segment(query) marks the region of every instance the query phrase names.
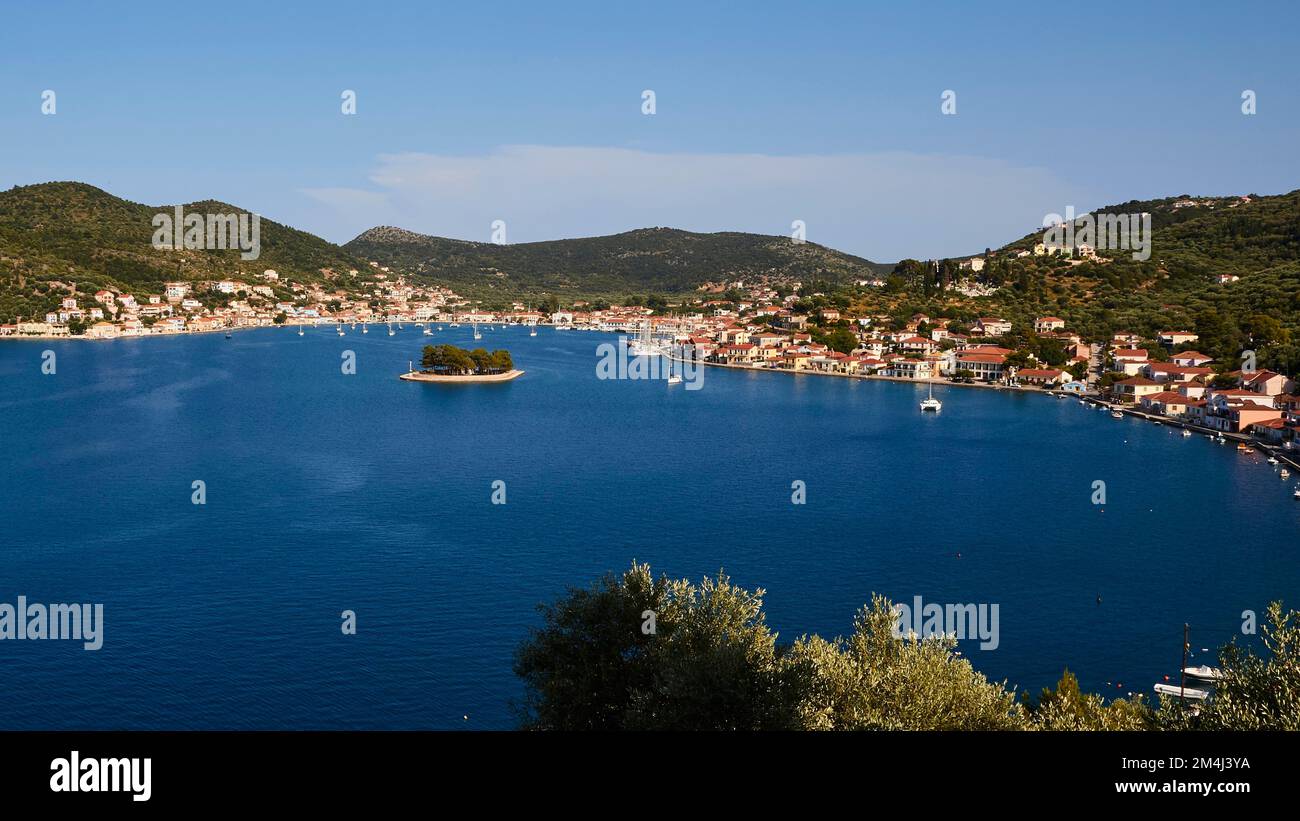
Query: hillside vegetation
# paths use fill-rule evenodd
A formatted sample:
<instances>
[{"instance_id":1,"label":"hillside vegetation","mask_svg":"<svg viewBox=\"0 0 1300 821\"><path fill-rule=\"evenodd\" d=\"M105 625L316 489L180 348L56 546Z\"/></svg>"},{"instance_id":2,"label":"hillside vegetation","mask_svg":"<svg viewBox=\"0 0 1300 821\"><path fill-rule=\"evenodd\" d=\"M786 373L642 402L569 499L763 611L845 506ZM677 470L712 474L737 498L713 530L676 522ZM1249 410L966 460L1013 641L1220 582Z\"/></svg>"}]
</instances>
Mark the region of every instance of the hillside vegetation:
<instances>
[{"instance_id":1,"label":"hillside vegetation","mask_svg":"<svg viewBox=\"0 0 1300 821\"><path fill-rule=\"evenodd\" d=\"M477 243L423 235L387 226L369 230L343 246L348 252L396 269L429 276L465 293L487 290L517 294L605 295L690 292L707 283L723 284L735 281L777 283L820 281L843 284L874 277L891 268L811 243L795 243L788 237L731 232L704 234L668 228L646 228L608 236L514 244Z\"/></svg>"}]
</instances>

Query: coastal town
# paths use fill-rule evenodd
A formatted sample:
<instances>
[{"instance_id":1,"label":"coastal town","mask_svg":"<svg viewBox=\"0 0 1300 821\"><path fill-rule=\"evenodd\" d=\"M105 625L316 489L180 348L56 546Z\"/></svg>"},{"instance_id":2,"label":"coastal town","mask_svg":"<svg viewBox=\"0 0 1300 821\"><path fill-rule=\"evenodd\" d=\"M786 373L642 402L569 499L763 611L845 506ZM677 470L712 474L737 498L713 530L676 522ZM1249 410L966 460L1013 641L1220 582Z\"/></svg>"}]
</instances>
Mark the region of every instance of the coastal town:
<instances>
[{"instance_id":1,"label":"coastal town","mask_svg":"<svg viewBox=\"0 0 1300 821\"><path fill-rule=\"evenodd\" d=\"M664 307L594 305L580 300L564 310L539 310L517 301L507 310L487 310L444 287L415 284L376 265L365 292L292 281L269 269L254 277L203 282L167 282L160 293L139 295L103 290L81 296L74 283L58 309L42 317L0 326L0 337L108 339L222 331L279 325L355 327L378 323L521 325L548 325L559 331L593 331L646 336L666 351L708 365L797 373L944 383L1014 390L1043 390L1103 403L1117 412L1132 412L1291 451L1300 428L1300 396L1292 376L1246 366L1228 369L1197 349L1198 333L1179 329L1164 330L1145 340L1141 334L1120 331L1107 340L1084 340L1057 316L1035 317L1031 330L1037 345L1050 345L1057 361L1049 365L1024 347L1010 320L989 315L964 324L950 317L915 314L905 320L886 314L855 315L827 306L808 314L799 310L800 298L765 285L751 287L746 298L709 298L709 293Z\"/></svg>"}]
</instances>

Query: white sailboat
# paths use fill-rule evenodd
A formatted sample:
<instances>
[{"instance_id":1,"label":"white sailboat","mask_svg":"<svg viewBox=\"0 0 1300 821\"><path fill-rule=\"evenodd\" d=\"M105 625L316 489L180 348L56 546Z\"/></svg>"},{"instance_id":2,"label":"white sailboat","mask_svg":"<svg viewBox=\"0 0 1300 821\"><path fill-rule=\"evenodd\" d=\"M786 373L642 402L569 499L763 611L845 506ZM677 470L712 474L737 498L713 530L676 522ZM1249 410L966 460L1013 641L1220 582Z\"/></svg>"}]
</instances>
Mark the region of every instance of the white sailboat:
<instances>
[{"instance_id":1,"label":"white sailboat","mask_svg":"<svg viewBox=\"0 0 1300 821\"><path fill-rule=\"evenodd\" d=\"M390 337L395 335L395 331L392 326L390 322L388 325L388 334Z\"/></svg>"},{"instance_id":2,"label":"white sailboat","mask_svg":"<svg viewBox=\"0 0 1300 821\"><path fill-rule=\"evenodd\" d=\"M476 323L474 323L473 328L473 340L482 340L482 335Z\"/></svg>"},{"instance_id":3,"label":"white sailboat","mask_svg":"<svg viewBox=\"0 0 1300 821\"><path fill-rule=\"evenodd\" d=\"M929 382L929 394L928 398L920 403L920 411L925 412L932 411L938 413L942 408L942 403L933 397L933 383Z\"/></svg>"},{"instance_id":4,"label":"white sailboat","mask_svg":"<svg viewBox=\"0 0 1300 821\"><path fill-rule=\"evenodd\" d=\"M368 324L363 324L362 327L362 333L364 334L368 333Z\"/></svg>"},{"instance_id":5,"label":"white sailboat","mask_svg":"<svg viewBox=\"0 0 1300 821\"><path fill-rule=\"evenodd\" d=\"M629 345L631 355L636 356L653 356L660 355L661 351L653 344L650 320L647 320L641 328L637 338L631 341Z\"/></svg>"},{"instance_id":6,"label":"white sailboat","mask_svg":"<svg viewBox=\"0 0 1300 821\"><path fill-rule=\"evenodd\" d=\"M299 326L298 333L299 337L304 336L305 333L303 328L301 327L303 326Z\"/></svg>"}]
</instances>

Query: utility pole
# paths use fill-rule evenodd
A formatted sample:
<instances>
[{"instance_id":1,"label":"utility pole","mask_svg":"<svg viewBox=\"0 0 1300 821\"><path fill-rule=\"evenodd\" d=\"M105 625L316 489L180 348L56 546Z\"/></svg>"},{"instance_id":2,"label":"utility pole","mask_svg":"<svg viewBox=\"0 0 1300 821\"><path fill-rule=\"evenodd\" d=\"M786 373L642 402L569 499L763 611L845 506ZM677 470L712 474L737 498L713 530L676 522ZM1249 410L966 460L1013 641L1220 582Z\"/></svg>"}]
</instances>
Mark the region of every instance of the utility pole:
<instances>
[{"instance_id":1,"label":"utility pole","mask_svg":"<svg viewBox=\"0 0 1300 821\"><path fill-rule=\"evenodd\" d=\"M1185 622L1184 627L1183 658L1180 676L1180 702L1185 704L1185 684L1187 660L1187 655L1189 648L1188 634L1189 630L1189 625Z\"/></svg>"}]
</instances>

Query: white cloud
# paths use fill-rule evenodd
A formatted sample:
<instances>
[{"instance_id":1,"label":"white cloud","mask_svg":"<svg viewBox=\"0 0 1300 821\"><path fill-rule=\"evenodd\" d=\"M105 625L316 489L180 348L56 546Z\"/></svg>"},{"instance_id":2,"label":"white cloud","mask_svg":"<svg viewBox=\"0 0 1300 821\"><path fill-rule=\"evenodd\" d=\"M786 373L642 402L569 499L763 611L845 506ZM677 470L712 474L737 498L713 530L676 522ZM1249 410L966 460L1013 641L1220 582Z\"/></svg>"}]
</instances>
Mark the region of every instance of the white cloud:
<instances>
[{"instance_id":1,"label":"white cloud","mask_svg":"<svg viewBox=\"0 0 1300 821\"><path fill-rule=\"evenodd\" d=\"M425 233L487 242L493 220L505 219L510 243L607 234L648 226L667 226L699 231L733 230L788 235L793 219L806 222L808 240L882 261L977 252L1024 235L1040 225L1043 215L1094 199L1043 168L1019 167L991 158L894 153L782 156L751 154L660 153L626 148L505 146L483 155L463 156L411 153L380 155L370 177L373 189L328 188L303 191L333 212L327 221L338 228L342 241L375 224L390 224Z\"/></svg>"}]
</instances>

